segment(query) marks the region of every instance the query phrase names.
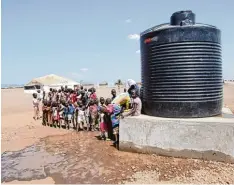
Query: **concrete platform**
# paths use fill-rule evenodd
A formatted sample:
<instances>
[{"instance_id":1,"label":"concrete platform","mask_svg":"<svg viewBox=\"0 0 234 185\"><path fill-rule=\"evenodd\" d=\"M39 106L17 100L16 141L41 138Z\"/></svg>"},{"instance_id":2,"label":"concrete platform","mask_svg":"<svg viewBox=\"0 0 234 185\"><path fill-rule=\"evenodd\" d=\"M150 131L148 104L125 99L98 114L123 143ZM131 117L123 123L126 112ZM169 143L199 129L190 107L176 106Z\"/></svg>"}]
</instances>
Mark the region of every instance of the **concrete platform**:
<instances>
[{"instance_id":1,"label":"concrete platform","mask_svg":"<svg viewBox=\"0 0 234 185\"><path fill-rule=\"evenodd\" d=\"M121 120L120 125L120 138L119 149L123 151L146 153L154 153L158 155L188 158L195 158L207 160L211 160L234 163L234 115L224 108L223 116L215 117L192 119L178 119L155 117L144 115L136 117L128 117Z\"/></svg>"}]
</instances>

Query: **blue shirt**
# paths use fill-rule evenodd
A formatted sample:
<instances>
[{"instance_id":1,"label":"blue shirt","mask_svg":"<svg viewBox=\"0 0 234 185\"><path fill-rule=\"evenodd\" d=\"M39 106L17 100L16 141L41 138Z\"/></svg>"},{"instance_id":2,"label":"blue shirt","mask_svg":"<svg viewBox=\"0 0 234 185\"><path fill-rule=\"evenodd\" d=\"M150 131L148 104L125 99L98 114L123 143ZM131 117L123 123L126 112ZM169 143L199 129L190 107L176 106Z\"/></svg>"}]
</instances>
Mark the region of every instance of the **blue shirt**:
<instances>
[{"instance_id":1,"label":"blue shirt","mask_svg":"<svg viewBox=\"0 0 234 185\"><path fill-rule=\"evenodd\" d=\"M73 114L75 112L75 108L71 105L69 105L68 108L68 114Z\"/></svg>"}]
</instances>

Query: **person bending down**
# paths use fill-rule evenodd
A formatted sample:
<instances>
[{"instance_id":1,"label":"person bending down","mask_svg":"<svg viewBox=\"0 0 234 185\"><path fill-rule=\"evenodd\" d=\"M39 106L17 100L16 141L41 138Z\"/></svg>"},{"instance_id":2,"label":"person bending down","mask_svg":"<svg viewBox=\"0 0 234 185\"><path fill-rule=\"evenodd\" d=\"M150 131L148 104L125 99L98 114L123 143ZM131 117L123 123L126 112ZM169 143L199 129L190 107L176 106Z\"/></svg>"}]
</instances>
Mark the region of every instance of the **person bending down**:
<instances>
[{"instance_id":1,"label":"person bending down","mask_svg":"<svg viewBox=\"0 0 234 185\"><path fill-rule=\"evenodd\" d=\"M132 103L132 107L129 112L126 112L122 114L122 118L129 116L139 116L141 114L142 104L141 99L140 99L136 90L132 90L131 93Z\"/></svg>"}]
</instances>

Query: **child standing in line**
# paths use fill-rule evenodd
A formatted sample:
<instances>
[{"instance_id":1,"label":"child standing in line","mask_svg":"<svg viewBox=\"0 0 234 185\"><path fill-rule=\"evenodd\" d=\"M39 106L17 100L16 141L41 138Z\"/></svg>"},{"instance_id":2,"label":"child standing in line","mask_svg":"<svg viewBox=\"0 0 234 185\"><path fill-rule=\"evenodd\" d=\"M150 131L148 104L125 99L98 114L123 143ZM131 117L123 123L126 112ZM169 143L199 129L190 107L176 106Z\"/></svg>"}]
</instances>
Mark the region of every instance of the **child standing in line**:
<instances>
[{"instance_id":1,"label":"child standing in line","mask_svg":"<svg viewBox=\"0 0 234 185\"><path fill-rule=\"evenodd\" d=\"M34 120L39 119L39 101L37 97L37 95L35 92L33 95L33 101L32 99L33 104L34 114L33 118Z\"/></svg>"},{"instance_id":2,"label":"child standing in line","mask_svg":"<svg viewBox=\"0 0 234 185\"><path fill-rule=\"evenodd\" d=\"M96 90L95 88L91 88L90 92L91 94L90 95L90 99L95 100L97 99Z\"/></svg>"},{"instance_id":3,"label":"child standing in line","mask_svg":"<svg viewBox=\"0 0 234 185\"><path fill-rule=\"evenodd\" d=\"M96 104L97 112L97 116L94 127L94 130L100 130L100 116L99 118L100 115L98 110L99 106L99 100L96 98L94 101L95 106Z\"/></svg>"},{"instance_id":4,"label":"child standing in line","mask_svg":"<svg viewBox=\"0 0 234 185\"><path fill-rule=\"evenodd\" d=\"M100 136L100 138L106 140L108 138L108 134L107 123L105 122L105 118L104 109L105 109L104 107L100 107L100 118L99 116L100 120L100 133L101 131Z\"/></svg>"},{"instance_id":5,"label":"child standing in line","mask_svg":"<svg viewBox=\"0 0 234 185\"><path fill-rule=\"evenodd\" d=\"M48 101L46 111L47 109L47 113L48 119L47 117L48 122L47 123L48 126L52 124L52 114L51 101Z\"/></svg>"},{"instance_id":6,"label":"child standing in line","mask_svg":"<svg viewBox=\"0 0 234 185\"><path fill-rule=\"evenodd\" d=\"M113 104L111 104L111 99L109 98L107 98L105 102L105 116L104 118L106 125L107 123L108 137L106 140L110 140L113 139L113 132L111 119L111 115L113 112Z\"/></svg>"},{"instance_id":7,"label":"child standing in line","mask_svg":"<svg viewBox=\"0 0 234 185\"><path fill-rule=\"evenodd\" d=\"M104 119L105 113L104 115L105 103L105 99L102 97L100 97L100 101L99 101L100 103L98 107L99 122L100 124L99 123L100 137L101 139L105 139L107 135L104 134L107 133L107 127L105 122Z\"/></svg>"},{"instance_id":8,"label":"child standing in line","mask_svg":"<svg viewBox=\"0 0 234 185\"><path fill-rule=\"evenodd\" d=\"M49 92L46 97L47 102L52 101L52 92Z\"/></svg>"},{"instance_id":9,"label":"child standing in line","mask_svg":"<svg viewBox=\"0 0 234 185\"><path fill-rule=\"evenodd\" d=\"M66 101L64 108L64 117L65 129L68 127L69 130L69 124L68 117L69 109L68 104Z\"/></svg>"},{"instance_id":10,"label":"child standing in line","mask_svg":"<svg viewBox=\"0 0 234 185\"><path fill-rule=\"evenodd\" d=\"M77 126L77 131L79 131L79 129L84 129L85 126L88 126L86 125L85 110L85 106L81 103L83 102L78 102L78 111Z\"/></svg>"},{"instance_id":11,"label":"child standing in line","mask_svg":"<svg viewBox=\"0 0 234 185\"><path fill-rule=\"evenodd\" d=\"M111 115L111 119L113 132L115 139L114 143L112 144L117 147L118 147L119 139L119 125L120 115L122 111L122 109L120 105L114 104L113 105L113 113Z\"/></svg>"},{"instance_id":12,"label":"child standing in line","mask_svg":"<svg viewBox=\"0 0 234 185\"><path fill-rule=\"evenodd\" d=\"M105 106L105 99L102 97L100 97L99 103L100 101L100 106L103 107Z\"/></svg>"},{"instance_id":13,"label":"child standing in line","mask_svg":"<svg viewBox=\"0 0 234 185\"><path fill-rule=\"evenodd\" d=\"M73 102L74 108L74 121L75 123L73 124L77 125L75 126L77 131L80 129L77 127L78 125L78 115L79 107L77 102L75 102L74 104Z\"/></svg>"},{"instance_id":14,"label":"child standing in line","mask_svg":"<svg viewBox=\"0 0 234 185\"><path fill-rule=\"evenodd\" d=\"M71 100L73 104L77 102L77 95L76 91L73 91L71 95Z\"/></svg>"},{"instance_id":15,"label":"child standing in line","mask_svg":"<svg viewBox=\"0 0 234 185\"><path fill-rule=\"evenodd\" d=\"M59 128L61 128L62 124L63 124L65 119L64 118L64 109L65 105L64 107L65 101L61 99L60 101L59 108Z\"/></svg>"},{"instance_id":16,"label":"child standing in line","mask_svg":"<svg viewBox=\"0 0 234 185\"><path fill-rule=\"evenodd\" d=\"M71 101L70 100L68 107L68 120L69 124L67 125L71 125L70 124L71 121L73 125L73 129L75 129L74 116L75 109ZM70 126L68 126L68 130L70 127Z\"/></svg>"},{"instance_id":17,"label":"child standing in line","mask_svg":"<svg viewBox=\"0 0 234 185\"><path fill-rule=\"evenodd\" d=\"M52 102L57 102L57 95L56 90L53 90L52 93Z\"/></svg>"},{"instance_id":18,"label":"child standing in line","mask_svg":"<svg viewBox=\"0 0 234 185\"><path fill-rule=\"evenodd\" d=\"M86 123L87 127L86 126L88 132L89 130L90 132L90 125L91 121L89 108L86 104L82 103L82 104L84 107L84 111Z\"/></svg>"},{"instance_id":19,"label":"child standing in line","mask_svg":"<svg viewBox=\"0 0 234 185\"><path fill-rule=\"evenodd\" d=\"M90 104L89 109L91 120L91 131L95 131L95 127L96 121L98 117L98 113L97 106L94 101L94 100L91 99L89 104L89 106Z\"/></svg>"},{"instance_id":20,"label":"child standing in line","mask_svg":"<svg viewBox=\"0 0 234 185\"><path fill-rule=\"evenodd\" d=\"M60 102L61 98L62 94L61 89L59 89L57 95Z\"/></svg>"},{"instance_id":21,"label":"child standing in line","mask_svg":"<svg viewBox=\"0 0 234 185\"><path fill-rule=\"evenodd\" d=\"M111 92L112 98L110 99L114 100L116 98L116 94L117 94L115 89L112 89Z\"/></svg>"},{"instance_id":22,"label":"child standing in line","mask_svg":"<svg viewBox=\"0 0 234 185\"><path fill-rule=\"evenodd\" d=\"M40 118L41 118L40 107L43 107L41 106L43 95L44 94L42 94L40 89L38 89L37 92L37 98L39 103L38 116Z\"/></svg>"},{"instance_id":23,"label":"child standing in line","mask_svg":"<svg viewBox=\"0 0 234 185\"><path fill-rule=\"evenodd\" d=\"M42 125L46 126L46 125L48 121L47 106L47 101L45 100L43 100L42 111Z\"/></svg>"},{"instance_id":24,"label":"child standing in line","mask_svg":"<svg viewBox=\"0 0 234 185\"><path fill-rule=\"evenodd\" d=\"M57 125L58 127L59 119L59 112L58 105L55 101L52 106L52 122L54 127L56 128Z\"/></svg>"}]
</instances>

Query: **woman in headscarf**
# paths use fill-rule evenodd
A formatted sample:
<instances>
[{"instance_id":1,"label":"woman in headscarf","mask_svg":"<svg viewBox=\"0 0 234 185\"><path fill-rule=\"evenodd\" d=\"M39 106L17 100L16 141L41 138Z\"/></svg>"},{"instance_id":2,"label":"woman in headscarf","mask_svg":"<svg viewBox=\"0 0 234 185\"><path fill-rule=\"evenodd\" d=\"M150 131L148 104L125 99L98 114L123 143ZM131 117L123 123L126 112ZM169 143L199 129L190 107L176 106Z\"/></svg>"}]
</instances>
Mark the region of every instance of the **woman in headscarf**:
<instances>
[{"instance_id":1,"label":"woman in headscarf","mask_svg":"<svg viewBox=\"0 0 234 185\"><path fill-rule=\"evenodd\" d=\"M126 88L128 93L131 94L131 91L134 90L137 92L137 95L141 94L139 92L139 88L137 84L134 80L130 79L128 79L126 83Z\"/></svg>"}]
</instances>

